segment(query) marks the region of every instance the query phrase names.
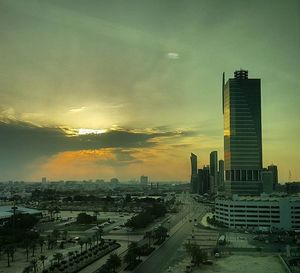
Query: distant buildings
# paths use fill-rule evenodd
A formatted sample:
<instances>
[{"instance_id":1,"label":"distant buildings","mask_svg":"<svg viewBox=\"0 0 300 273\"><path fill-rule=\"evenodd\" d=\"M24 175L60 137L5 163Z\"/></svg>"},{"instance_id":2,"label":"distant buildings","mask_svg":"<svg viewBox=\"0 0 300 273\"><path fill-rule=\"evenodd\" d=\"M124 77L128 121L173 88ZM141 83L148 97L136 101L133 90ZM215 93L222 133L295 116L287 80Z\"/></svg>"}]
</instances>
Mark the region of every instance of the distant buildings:
<instances>
[{"instance_id":1,"label":"distant buildings","mask_svg":"<svg viewBox=\"0 0 300 273\"><path fill-rule=\"evenodd\" d=\"M277 185L278 185L278 171L277 166L272 164L273 165L268 166L268 171L272 172L273 178L273 190L275 190Z\"/></svg>"},{"instance_id":2,"label":"distant buildings","mask_svg":"<svg viewBox=\"0 0 300 273\"><path fill-rule=\"evenodd\" d=\"M191 187L191 192L193 193L197 193L199 188L198 178L197 167L197 156L195 154L191 153L190 159L191 163L191 181L190 179Z\"/></svg>"},{"instance_id":3,"label":"distant buildings","mask_svg":"<svg viewBox=\"0 0 300 273\"><path fill-rule=\"evenodd\" d=\"M223 184L224 180L224 161L222 160L218 161L218 156L217 151L210 152L210 165L205 166L205 164L202 169L197 169L197 157L193 152L190 157L191 163L191 192L194 193L203 194L208 193L213 194L217 193Z\"/></svg>"},{"instance_id":4,"label":"distant buildings","mask_svg":"<svg viewBox=\"0 0 300 273\"><path fill-rule=\"evenodd\" d=\"M112 178L111 177L110 182L112 184L119 184L120 183L118 178L114 178L116 177Z\"/></svg>"},{"instance_id":5,"label":"distant buildings","mask_svg":"<svg viewBox=\"0 0 300 273\"><path fill-rule=\"evenodd\" d=\"M46 177L42 177L42 183L46 183L47 182L47 178Z\"/></svg>"},{"instance_id":6,"label":"distant buildings","mask_svg":"<svg viewBox=\"0 0 300 273\"><path fill-rule=\"evenodd\" d=\"M203 166L203 168L202 169L198 169L198 180L199 185L198 189L199 189L197 193L203 195L201 194L209 193L210 191L210 170L209 166Z\"/></svg>"},{"instance_id":7,"label":"distant buildings","mask_svg":"<svg viewBox=\"0 0 300 273\"><path fill-rule=\"evenodd\" d=\"M225 171L225 189L227 193L234 194L259 195L262 190L262 181L261 177L262 163L262 143L261 120L261 86L260 79L248 79L248 71L244 70L239 70L234 72L234 78L230 78L225 85L225 79L223 73L223 103L224 125L224 149Z\"/></svg>"},{"instance_id":8,"label":"distant buildings","mask_svg":"<svg viewBox=\"0 0 300 273\"><path fill-rule=\"evenodd\" d=\"M212 151L210 154L210 192L212 193L216 193L218 190L218 156L217 151Z\"/></svg>"},{"instance_id":9,"label":"distant buildings","mask_svg":"<svg viewBox=\"0 0 300 273\"><path fill-rule=\"evenodd\" d=\"M147 186L148 184L148 176L141 176L140 179L140 184L144 186Z\"/></svg>"},{"instance_id":10,"label":"distant buildings","mask_svg":"<svg viewBox=\"0 0 300 273\"><path fill-rule=\"evenodd\" d=\"M285 188L287 193L290 194L300 193L300 182L290 182L285 184Z\"/></svg>"},{"instance_id":11,"label":"distant buildings","mask_svg":"<svg viewBox=\"0 0 300 273\"><path fill-rule=\"evenodd\" d=\"M258 197L244 196L239 196L235 195L231 198L216 199L215 204L215 219L227 227L234 229L246 229L266 231L287 230L300 229L300 197L275 197L266 195Z\"/></svg>"},{"instance_id":12,"label":"distant buildings","mask_svg":"<svg viewBox=\"0 0 300 273\"><path fill-rule=\"evenodd\" d=\"M224 160L219 160L219 164L218 179L218 188L222 191L224 188Z\"/></svg>"}]
</instances>

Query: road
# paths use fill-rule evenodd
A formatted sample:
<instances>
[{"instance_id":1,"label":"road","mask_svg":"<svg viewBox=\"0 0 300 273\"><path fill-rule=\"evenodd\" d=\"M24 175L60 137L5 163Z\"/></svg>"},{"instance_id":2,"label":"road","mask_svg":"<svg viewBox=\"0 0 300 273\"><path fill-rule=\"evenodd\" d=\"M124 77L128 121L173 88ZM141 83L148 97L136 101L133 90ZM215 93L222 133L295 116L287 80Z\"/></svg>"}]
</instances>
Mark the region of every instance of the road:
<instances>
[{"instance_id":1,"label":"road","mask_svg":"<svg viewBox=\"0 0 300 273\"><path fill-rule=\"evenodd\" d=\"M173 266L177 256L179 255L178 250L182 249L182 246L186 238L190 235L193 228L193 221L192 223L188 220L191 218L196 218L204 216L206 210L205 206L201 207L193 203L195 209L186 215L189 217L185 217L183 225L158 249L147 259L133 272L136 273L154 273L152 272L159 273L166 272L168 268Z\"/></svg>"}]
</instances>

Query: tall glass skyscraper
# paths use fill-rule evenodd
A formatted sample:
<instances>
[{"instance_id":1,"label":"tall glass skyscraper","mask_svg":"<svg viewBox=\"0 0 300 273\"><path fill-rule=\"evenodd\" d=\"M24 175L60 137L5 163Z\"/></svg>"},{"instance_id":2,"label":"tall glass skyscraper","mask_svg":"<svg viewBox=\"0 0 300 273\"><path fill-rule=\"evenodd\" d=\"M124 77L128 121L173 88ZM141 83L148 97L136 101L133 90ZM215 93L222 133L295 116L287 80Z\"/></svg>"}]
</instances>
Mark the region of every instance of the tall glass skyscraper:
<instances>
[{"instance_id":1,"label":"tall glass skyscraper","mask_svg":"<svg viewBox=\"0 0 300 273\"><path fill-rule=\"evenodd\" d=\"M230 78L225 85L224 73L223 76L223 103L224 125L224 149L225 171L225 190L231 194L256 195L260 193L262 189L261 173L262 167L262 141L261 118L261 83L260 79L248 79L248 71L242 70L234 71L234 78Z\"/></svg>"},{"instance_id":2,"label":"tall glass skyscraper","mask_svg":"<svg viewBox=\"0 0 300 273\"><path fill-rule=\"evenodd\" d=\"M198 191L198 175L197 160L197 156L194 154L192 152L190 157L191 163L191 192L193 193L197 193Z\"/></svg>"}]
</instances>

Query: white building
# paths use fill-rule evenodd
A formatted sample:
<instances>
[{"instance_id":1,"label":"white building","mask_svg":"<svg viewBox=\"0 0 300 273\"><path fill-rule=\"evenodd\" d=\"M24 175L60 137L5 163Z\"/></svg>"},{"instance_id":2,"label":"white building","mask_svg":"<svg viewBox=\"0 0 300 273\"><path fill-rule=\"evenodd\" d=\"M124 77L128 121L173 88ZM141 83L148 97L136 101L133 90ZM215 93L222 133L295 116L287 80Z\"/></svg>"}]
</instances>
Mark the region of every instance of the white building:
<instances>
[{"instance_id":1,"label":"white building","mask_svg":"<svg viewBox=\"0 0 300 273\"><path fill-rule=\"evenodd\" d=\"M270 230L287 230L300 229L300 196L278 197L263 195L259 197L234 196L231 198L216 199L215 204L215 220L216 220L222 223L227 227L234 229Z\"/></svg>"}]
</instances>

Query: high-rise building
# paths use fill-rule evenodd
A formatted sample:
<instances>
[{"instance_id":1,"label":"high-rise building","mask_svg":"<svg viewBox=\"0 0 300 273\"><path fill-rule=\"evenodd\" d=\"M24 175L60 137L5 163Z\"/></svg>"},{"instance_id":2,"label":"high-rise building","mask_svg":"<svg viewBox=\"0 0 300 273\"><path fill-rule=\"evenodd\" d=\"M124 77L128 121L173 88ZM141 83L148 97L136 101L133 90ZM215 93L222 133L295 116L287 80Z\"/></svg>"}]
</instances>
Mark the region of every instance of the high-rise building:
<instances>
[{"instance_id":1,"label":"high-rise building","mask_svg":"<svg viewBox=\"0 0 300 273\"><path fill-rule=\"evenodd\" d=\"M268 166L268 171L271 171L273 175L273 190L275 190L275 189L278 184L278 171L277 166L272 164L273 165Z\"/></svg>"},{"instance_id":2,"label":"high-rise building","mask_svg":"<svg viewBox=\"0 0 300 273\"><path fill-rule=\"evenodd\" d=\"M46 183L47 182L47 178L46 177L42 177L42 183Z\"/></svg>"},{"instance_id":3,"label":"high-rise building","mask_svg":"<svg viewBox=\"0 0 300 273\"><path fill-rule=\"evenodd\" d=\"M224 160L219 160L219 165L218 180L218 187L219 189L223 189L224 185Z\"/></svg>"},{"instance_id":4,"label":"high-rise building","mask_svg":"<svg viewBox=\"0 0 300 273\"><path fill-rule=\"evenodd\" d=\"M230 78L225 85L225 77L223 72L223 103L224 125L224 149L225 171L225 191L231 194L254 195L260 194L262 190L262 181L261 177L262 163L262 143L261 120L261 83L260 79L248 79L248 71L242 70L234 71L234 78Z\"/></svg>"},{"instance_id":5,"label":"high-rise building","mask_svg":"<svg viewBox=\"0 0 300 273\"><path fill-rule=\"evenodd\" d=\"M140 179L140 184L146 186L147 186L148 182L148 176L141 176Z\"/></svg>"},{"instance_id":6,"label":"high-rise building","mask_svg":"<svg viewBox=\"0 0 300 273\"><path fill-rule=\"evenodd\" d=\"M218 189L218 156L217 151L214 151L210 153L210 192L212 193L216 193Z\"/></svg>"},{"instance_id":7,"label":"high-rise building","mask_svg":"<svg viewBox=\"0 0 300 273\"><path fill-rule=\"evenodd\" d=\"M197 169L198 171L197 164L197 156L194 154L192 152L190 157L191 163L191 192L193 193L197 193L198 191L198 176Z\"/></svg>"},{"instance_id":8,"label":"high-rise building","mask_svg":"<svg viewBox=\"0 0 300 273\"><path fill-rule=\"evenodd\" d=\"M199 189L198 193L201 194L209 193L210 189L210 175L209 166L203 166L203 169L198 169L198 173Z\"/></svg>"}]
</instances>

